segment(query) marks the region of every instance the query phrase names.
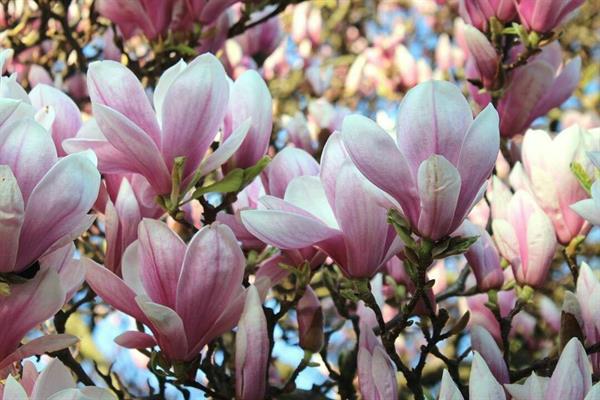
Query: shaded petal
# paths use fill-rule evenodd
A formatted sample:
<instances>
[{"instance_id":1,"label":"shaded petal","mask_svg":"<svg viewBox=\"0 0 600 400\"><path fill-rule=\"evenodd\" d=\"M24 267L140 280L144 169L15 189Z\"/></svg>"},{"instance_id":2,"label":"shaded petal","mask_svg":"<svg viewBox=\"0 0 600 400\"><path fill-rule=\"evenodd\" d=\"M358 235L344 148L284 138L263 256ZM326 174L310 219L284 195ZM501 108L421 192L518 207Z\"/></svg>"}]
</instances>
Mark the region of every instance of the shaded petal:
<instances>
[{"instance_id":1,"label":"shaded petal","mask_svg":"<svg viewBox=\"0 0 600 400\"><path fill-rule=\"evenodd\" d=\"M204 159L199 167L201 171L200 175L205 175L213 171L226 163L239 148L242 143L247 136L251 125L252 120L248 119L239 125L229 137L220 144L217 150Z\"/></svg>"},{"instance_id":2,"label":"shaded petal","mask_svg":"<svg viewBox=\"0 0 600 400\"><path fill-rule=\"evenodd\" d=\"M245 258L230 228L225 225L217 223L203 227L191 240L185 255L177 289L176 310L182 318L185 326L190 347L194 347L201 339L241 290L245 266Z\"/></svg>"},{"instance_id":3,"label":"shaded petal","mask_svg":"<svg viewBox=\"0 0 600 400\"><path fill-rule=\"evenodd\" d=\"M56 393L62 390L76 387L75 383L69 369L57 359L53 359L42 371L38 377L30 397L33 399L47 399Z\"/></svg>"},{"instance_id":4,"label":"shaded petal","mask_svg":"<svg viewBox=\"0 0 600 400\"><path fill-rule=\"evenodd\" d=\"M418 222L418 229L420 234L426 237L436 240L450 233L456 228L453 223L461 186L461 178L456 168L446 159L442 156L437 155L433 155L421 164L418 171L418 184L421 209Z\"/></svg>"},{"instance_id":5,"label":"shaded petal","mask_svg":"<svg viewBox=\"0 0 600 400\"><path fill-rule=\"evenodd\" d=\"M67 156L59 160L47 173L32 191L29 201L25 209L25 219L21 230L19 254L17 263L20 267L24 267L38 258L56 242L66 237L70 240L80 235L89 225L93 220L87 215L98 195L100 184L100 174L86 152L82 152ZM53 218L46 218L49 214Z\"/></svg>"},{"instance_id":6,"label":"shaded petal","mask_svg":"<svg viewBox=\"0 0 600 400\"><path fill-rule=\"evenodd\" d=\"M156 346L156 341L154 337L145 333L141 332L133 331L129 331L121 334L114 339L114 342L120 346L127 348L136 349L144 349L151 348Z\"/></svg>"},{"instance_id":7,"label":"shaded petal","mask_svg":"<svg viewBox=\"0 0 600 400\"><path fill-rule=\"evenodd\" d=\"M107 61L94 62L89 65L87 75L87 84L95 115L95 105L101 105L116 111L127 119L129 123L135 125L142 131L151 138L155 145L159 146L161 134L155 115L148 98L141 84L133 73L119 62L107 60Z\"/></svg>"},{"instance_id":8,"label":"shaded petal","mask_svg":"<svg viewBox=\"0 0 600 400\"><path fill-rule=\"evenodd\" d=\"M262 176L264 185L269 194L276 197L283 198L287 187L290 181L299 176L315 176L319 174L319 165L315 159L307 152L301 149L293 147L286 147L274 156L272 160L266 168ZM327 147L331 140L331 136L326 145Z\"/></svg>"},{"instance_id":9,"label":"shaded petal","mask_svg":"<svg viewBox=\"0 0 600 400\"><path fill-rule=\"evenodd\" d=\"M15 177L9 167L4 165L0 165L0 253L3 257L0 261L0 272L11 272L16 265L19 243L19 236L24 218L24 205L21 193Z\"/></svg>"},{"instance_id":10,"label":"shaded petal","mask_svg":"<svg viewBox=\"0 0 600 400\"><path fill-rule=\"evenodd\" d=\"M484 399L505 400L506 396L503 388L496 380L489 369L484 360L478 352L474 352L474 353L469 382L469 388L470 398L475 399Z\"/></svg>"}]
</instances>

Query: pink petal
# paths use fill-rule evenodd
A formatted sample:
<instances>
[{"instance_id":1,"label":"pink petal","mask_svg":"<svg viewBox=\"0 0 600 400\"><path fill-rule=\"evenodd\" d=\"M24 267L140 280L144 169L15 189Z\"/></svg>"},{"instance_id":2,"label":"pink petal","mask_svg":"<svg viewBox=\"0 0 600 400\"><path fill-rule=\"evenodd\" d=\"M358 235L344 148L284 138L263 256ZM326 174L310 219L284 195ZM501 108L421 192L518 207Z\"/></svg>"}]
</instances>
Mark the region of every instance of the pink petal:
<instances>
[{"instance_id":1,"label":"pink petal","mask_svg":"<svg viewBox=\"0 0 600 400\"><path fill-rule=\"evenodd\" d=\"M305 151L294 147L287 147L275 155L263 174L263 183L269 194L276 197L283 198L286 189L289 183L293 178L304 175L315 176L319 174L319 165L313 157Z\"/></svg>"},{"instance_id":2,"label":"pink petal","mask_svg":"<svg viewBox=\"0 0 600 400\"><path fill-rule=\"evenodd\" d=\"M8 166L0 165L0 254L2 254L2 258L0 262L0 272L9 272L13 271L16 262L19 243L19 235L24 218L24 206L22 196L18 185L16 179Z\"/></svg>"},{"instance_id":3,"label":"pink petal","mask_svg":"<svg viewBox=\"0 0 600 400\"><path fill-rule=\"evenodd\" d=\"M121 334L114 339L115 343L122 347L134 349L144 349L151 348L156 346L156 341L154 337L145 333L141 332L133 331L128 331Z\"/></svg>"}]
</instances>

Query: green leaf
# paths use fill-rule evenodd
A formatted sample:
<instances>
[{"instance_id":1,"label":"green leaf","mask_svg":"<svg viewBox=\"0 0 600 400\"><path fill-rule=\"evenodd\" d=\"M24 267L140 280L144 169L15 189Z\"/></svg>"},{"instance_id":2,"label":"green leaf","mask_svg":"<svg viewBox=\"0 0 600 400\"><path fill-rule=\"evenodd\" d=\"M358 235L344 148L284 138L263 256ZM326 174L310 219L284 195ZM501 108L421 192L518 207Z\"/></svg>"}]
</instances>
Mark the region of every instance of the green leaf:
<instances>
[{"instance_id":1,"label":"green leaf","mask_svg":"<svg viewBox=\"0 0 600 400\"><path fill-rule=\"evenodd\" d=\"M259 160L255 165L244 170L243 181L243 187L251 183L266 167L270 163L271 159L269 156L265 156Z\"/></svg>"},{"instance_id":2,"label":"green leaf","mask_svg":"<svg viewBox=\"0 0 600 400\"><path fill-rule=\"evenodd\" d=\"M394 209L390 209L388 212L388 216L387 219L388 223L392 225L396 231L398 235L407 247L413 248L417 245L415 241L411 235L411 228L408 222L400 212Z\"/></svg>"},{"instance_id":3,"label":"green leaf","mask_svg":"<svg viewBox=\"0 0 600 400\"><path fill-rule=\"evenodd\" d=\"M210 185L199 188L195 190L192 196L195 199L197 199L203 195L210 192L228 193L237 192L242 188L244 180L244 170L237 168L228 173L222 180L214 183Z\"/></svg>"},{"instance_id":4,"label":"green leaf","mask_svg":"<svg viewBox=\"0 0 600 400\"><path fill-rule=\"evenodd\" d=\"M587 173L584 167L578 162L575 161L571 163L570 168L574 175L581 185L586 191L589 195L591 192L591 187L593 183L592 179Z\"/></svg>"},{"instance_id":5,"label":"green leaf","mask_svg":"<svg viewBox=\"0 0 600 400\"><path fill-rule=\"evenodd\" d=\"M468 237L453 237L449 239L447 244L443 242L441 244L444 249L443 251L436 251L434 246L433 253L435 259L441 259L456 255L462 254L468 250L472 244L478 240L479 236L472 236Z\"/></svg>"}]
</instances>

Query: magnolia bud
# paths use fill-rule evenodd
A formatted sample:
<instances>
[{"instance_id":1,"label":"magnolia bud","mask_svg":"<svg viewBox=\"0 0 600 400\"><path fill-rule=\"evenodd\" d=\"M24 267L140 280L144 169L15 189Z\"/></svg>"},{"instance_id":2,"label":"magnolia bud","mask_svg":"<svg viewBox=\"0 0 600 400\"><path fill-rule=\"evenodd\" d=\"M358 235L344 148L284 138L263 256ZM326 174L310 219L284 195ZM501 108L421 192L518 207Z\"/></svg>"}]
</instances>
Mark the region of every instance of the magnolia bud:
<instances>
[{"instance_id":1,"label":"magnolia bud","mask_svg":"<svg viewBox=\"0 0 600 400\"><path fill-rule=\"evenodd\" d=\"M305 350L315 353L319 352L323 344L324 339L323 332L323 315L321 305L319 299L311 288L307 287L303 296L300 300L297 307L297 316L298 322L300 347Z\"/></svg>"}]
</instances>

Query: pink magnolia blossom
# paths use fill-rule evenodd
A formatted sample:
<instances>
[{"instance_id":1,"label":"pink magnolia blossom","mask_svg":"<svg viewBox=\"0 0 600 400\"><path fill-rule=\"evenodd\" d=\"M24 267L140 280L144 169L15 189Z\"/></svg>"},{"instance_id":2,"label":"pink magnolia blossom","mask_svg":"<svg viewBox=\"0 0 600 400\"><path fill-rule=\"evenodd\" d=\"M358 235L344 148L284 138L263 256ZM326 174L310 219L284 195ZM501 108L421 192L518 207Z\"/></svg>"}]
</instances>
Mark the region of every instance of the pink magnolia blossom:
<instances>
[{"instance_id":1,"label":"pink magnolia blossom","mask_svg":"<svg viewBox=\"0 0 600 400\"><path fill-rule=\"evenodd\" d=\"M509 371L503 358L502 353L491 334L483 327L476 325L471 328L471 348L480 354L484 360L497 381L502 384L510 382Z\"/></svg>"},{"instance_id":2,"label":"pink magnolia blossom","mask_svg":"<svg viewBox=\"0 0 600 400\"><path fill-rule=\"evenodd\" d=\"M304 294L298 303L297 308L298 331L299 339L299 344L302 349L309 351L313 353L317 353L321 350L324 341L323 324L323 313L320 300L309 285Z\"/></svg>"},{"instance_id":3,"label":"pink magnolia blossom","mask_svg":"<svg viewBox=\"0 0 600 400\"><path fill-rule=\"evenodd\" d=\"M52 359L45 367L41 373L37 372L34 365L31 361L26 361L23 370L23 376L20 382L11 375L7 378L4 384L0 386L0 400L43 400L41 399L52 400L82 399L89 400L112 400L117 398L110 390L98 387L91 386L78 388L69 369L58 359Z\"/></svg>"},{"instance_id":4,"label":"pink magnolia blossom","mask_svg":"<svg viewBox=\"0 0 600 400\"><path fill-rule=\"evenodd\" d=\"M282 23L279 17L274 17L267 20L267 21L245 31L242 35L237 36L235 39L241 46L244 53L250 56L260 56L265 57L271 54L279 44L283 37ZM256 21L271 13L276 6L272 5L264 8L261 11L251 14L248 23Z\"/></svg>"},{"instance_id":5,"label":"pink magnolia blossom","mask_svg":"<svg viewBox=\"0 0 600 400\"><path fill-rule=\"evenodd\" d=\"M525 176L518 177L513 175L521 174L521 164L516 165L510 177L521 182L523 188L532 192L538 203L553 222L557 237L560 243L566 245L576 236L586 232L589 228L584 219L570 208L576 202L586 199L588 195L571 170L571 164L575 161L582 165L586 165L584 154L586 150L600 150L600 136L584 131L575 125L561 132L553 140L545 131L537 130L530 130L526 132L522 145L522 157Z\"/></svg>"},{"instance_id":6,"label":"pink magnolia blossom","mask_svg":"<svg viewBox=\"0 0 600 400\"><path fill-rule=\"evenodd\" d=\"M239 99L231 99L232 103L238 105L237 114L251 117L241 121L233 117L233 130L226 131L228 135L217 150L207 157L205 156L225 119L230 98L229 83L221 64L212 54L203 54L189 64L181 61L164 72L155 89L153 99L153 109L142 86L133 73L121 64L111 61L96 62L91 64L88 73L88 86L98 130L91 129L80 133L76 138L65 141L63 145L70 152L91 147L98 156L100 170L105 173L139 173L147 179L158 194L166 194L171 192L171 173L176 157L186 157L183 173L183 184L187 184L198 167L202 176L218 168L228 160L242 144L248 133L252 139L251 145L258 139L254 131L263 134L264 120L270 121L271 109L260 107L268 102L253 99L251 103L240 103ZM242 75L240 86L248 85L252 88L264 87L264 83L256 74L251 72L248 76ZM253 147L246 142L243 147L248 151Z\"/></svg>"},{"instance_id":7,"label":"pink magnolia blossom","mask_svg":"<svg viewBox=\"0 0 600 400\"><path fill-rule=\"evenodd\" d=\"M466 251L465 256L475 276L477 283L477 287L482 291L486 291L492 289L498 289L504 284L504 275L500 263L498 251L492 239L485 229L470 222L466 219L455 233L464 236L479 236L478 240Z\"/></svg>"},{"instance_id":8,"label":"pink magnolia blossom","mask_svg":"<svg viewBox=\"0 0 600 400\"><path fill-rule=\"evenodd\" d=\"M492 87L496 80L500 59L495 49L484 34L470 25L465 25L463 29L464 38L469 51L469 62L473 63L484 87L488 88Z\"/></svg>"},{"instance_id":9,"label":"pink magnolia blossom","mask_svg":"<svg viewBox=\"0 0 600 400\"><path fill-rule=\"evenodd\" d=\"M543 2L532 0L514 0L521 22L527 29L542 33L546 33L551 31L558 27L565 19L570 14L584 3L584 0L554 0Z\"/></svg>"},{"instance_id":10,"label":"pink magnolia blossom","mask_svg":"<svg viewBox=\"0 0 600 400\"><path fill-rule=\"evenodd\" d=\"M600 310L597 305L600 298L600 283L589 266L584 261L580 266L575 295L576 294L583 324L582 328L585 333L587 343L590 345L600 342ZM594 371L600 371L600 354L594 353L591 358Z\"/></svg>"},{"instance_id":11,"label":"pink magnolia blossom","mask_svg":"<svg viewBox=\"0 0 600 400\"><path fill-rule=\"evenodd\" d=\"M534 373L528 378L523 385L515 384L510 384L504 385L514 400L529 400L533 399L560 400L564 399L581 400L592 400L596 399L598 388L592 389L592 371L585 350L580 341L576 338L572 338L566 345L561 354L558 362L550 378L539 377Z\"/></svg>"},{"instance_id":12,"label":"pink magnolia blossom","mask_svg":"<svg viewBox=\"0 0 600 400\"><path fill-rule=\"evenodd\" d=\"M92 224L94 216L87 214L98 194L100 177L95 165L95 158L92 152L77 153L58 159L52 138L44 128L31 119L22 119L3 127L0 131L0 226L0 272L22 272L42 256L65 245L76 238Z\"/></svg>"},{"instance_id":13,"label":"pink magnolia blossom","mask_svg":"<svg viewBox=\"0 0 600 400\"><path fill-rule=\"evenodd\" d=\"M473 207L483 196L486 181L492 170L499 150L498 117L493 107L487 107L474 121L470 107L458 88L448 82L429 81L410 90L399 107L396 141L371 120L356 114L345 118L342 130L344 142L352 159L358 168L369 180L396 200L415 231L422 236L435 240L442 238L456 230Z\"/></svg>"},{"instance_id":14,"label":"pink magnolia blossom","mask_svg":"<svg viewBox=\"0 0 600 400\"><path fill-rule=\"evenodd\" d=\"M517 14L513 0L460 0L459 5L459 11L462 18L469 24L474 26L481 31L488 29L488 22L490 18L495 17L502 22L509 22L515 18Z\"/></svg>"},{"instance_id":15,"label":"pink magnolia blossom","mask_svg":"<svg viewBox=\"0 0 600 400\"><path fill-rule=\"evenodd\" d=\"M243 311L241 315L235 340L236 348L235 354L236 388L236 399L243 400L263 400L266 389L265 381L269 360L269 350L270 346L266 319L263 311L260 297L256 287L251 286L248 290Z\"/></svg>"},{"instance_id":16,"label":"pink magnolia blossom","mask_svg":"<svg viewBox=\"0 0 600 400\"><path fill-rule=\"evenodd\" d=\"M287 187L283 200L272 196L265 196L260 199L263 209L241 211L242 222L251 233L265 242L284 250L300 249L310 246L316 246L334 259L348 276L360 278L373 276L386 261L401 250L401 244L393 229L386 221L386 209L377 204L380 194L363 178L348 159L339 134L335 132L329 139L323 152L320 176L301 176L292 180Z\"/></svg>"},{"instance_id":17,"label":"pink magnolia blossom","mask_svg":"<svg viewBox=\"0 0 600 400\"><path fill-rule=\"evenodd\" d=\"M497 107L500 120L500 132L502 136L511 137L522 133L529 128L535 119L548 113L552 108L560 106L563 102L569 98L579 82L581 65L581 61L578 57L563 65L560 45L556 41L544 47L539 55L532 57L526 65L515 69L508 74L507 84L504 94L499 101ZM489 94L478 94L478 89L472 85L468 86L477 103L482 107L490 104L491 98ZM467 77L471 79L482 79L477 70L467 71Z\"/></svg>"},{"instance_id":18,"label":"pink magnolia blossom","mask_svg":"<svg viewBox=\"0 0 600 400\"><path fill-rule=\"evenodd\" d=\"M13 322L0 324L0 376L5 376L13 363L30 356L56 351L77 343L77 338L70 335L48 335L37 338L19 347L20 342L28 332L55 314L73 295L83 282L84 270L80 261L72 258L75 246L71 243L46 255L39 260L39 270L34 277L23 283L10 284L10 294L0 296L0 320Z\"/></svg>"},{"instance_id":19,"label":"pink magnolia blossom","mask_svg":"<svg viewBox=\"0 0 600 400\"><path fill-rule=\"evenodd\" d=\"M506 400L507 398L503 387L496 379L490 370L484 359L479 352L474 351L469 380L469 397L473 399L483 399ZM442 379L440 394L437 400L463 400L464 398L448 373L445 370Z\"/></svg>"},{"instance_id":20,"label":"pink magnolia blossom","mask_svg":"<svg viewBox=\"0 0 600 400\"><path fill-rule=\"evenodd\" d=\"M366 307L360 302L358 308L358 314L360 318L360 331L357 364L357 368L360 393L364 399L379 400L394 399L398 397L398 390L396 378L396 369L380 341L374 333L373 328L377 325L374 312Z\"/></svg>"},{"instance_id":21,"label":"pink magnolia blossom","mask_svg":"<svg viewBox=\"0 0 600 400\"><path fill-rule=\"evenodd\" d=\"M233 234L228 227L217 223L203 228L195 235L187 246L165 223L156 220L144 219L138 227L138 240L132 243L124 253L122 265L123 280L107 269L91 261L87 261L86 281L108 304L140 321L152 331L153 336L139 332L126 332L115 339L119 345L130 348L146 348L159 345L165 356L172 361L189 361L195 358L209 341L232 328L239 319L244 303L245 292L241 284L244 272L245 260Z\"/></svg>"},{"instance_id":22,"label":"pink magnolia blossom","mask_svg":"<svg viewBox=\"0 0 600 400\"><path fill-rule=\"evenodd\" d=\"M519 284L538 287L544 284L553 258L557 243L552 222L538 205L530 194L522 190L518 190L511 199L507 208L505 218L493 219L492 226L495 240L501 253L511 265L515 278Z\"/></svg>"}]
</instances>

